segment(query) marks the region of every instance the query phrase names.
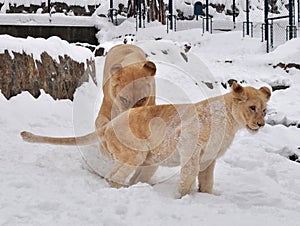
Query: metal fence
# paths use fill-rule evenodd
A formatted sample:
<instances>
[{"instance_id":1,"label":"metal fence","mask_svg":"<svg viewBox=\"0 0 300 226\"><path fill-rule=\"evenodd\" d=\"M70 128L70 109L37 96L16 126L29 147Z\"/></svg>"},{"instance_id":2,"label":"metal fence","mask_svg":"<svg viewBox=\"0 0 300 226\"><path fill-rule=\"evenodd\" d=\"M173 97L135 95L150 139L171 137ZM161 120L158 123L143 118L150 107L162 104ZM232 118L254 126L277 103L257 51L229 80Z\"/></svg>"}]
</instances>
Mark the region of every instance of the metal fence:
<instances>
[{"instance_id":1,"label":"metal fence","mask_svg":"<svg viewBox=\"0 0 300 226\"><path fill-rule=\"evenodd\" d=\"M107 0L109 7L106 15L113 24L118 25L122 23L128 17L134 17L136 20L136 29L146 27L148 22L150 22L154 17L166 25L167 31L172 30L182 30L187 29L186 22L189 22L188 28L201 28L205 32L214 33L232 31L242 31L244 36L260 38L267 43L267 52L288 40L297 36L297 26L300 16L300 8L299 4L300 0L283 0L279 1L273 0L227 0L223 1L211 0L192 0L188 1L172 0ZM46 5L55 4L55 0L45 0Z\"/></svg>"},{"instance_id":2,"label":"metal fence","mask_svg":"<svg viewBox=\"0 0 300 226\"><path fill-rule=\"evenodd\" d=\"M261 38L261 40L266 42L266 51L268 52L290 39L297 37L297 28L296 20L297 16L300 21L300 8L299 4L300 0L295 0L275 1L271 0L257 1L243 0L237 4L235 0L227 1L225 5L219 7L224 7L224 11L222 17L213 11L219 10L208 0L203 0L201 1L197 1L194 5L200 2L203 6L202 18L203 22L201 24L203 31L208 31L212 33L229 31L234 30L242 30L243 36L247 36ZM209 4L209 9L205 6ZM298 15L296 14L297 10L298 6ZM243 5L240 4L242 1Z\"/></svg>"},{"instance_id":3,"label":"metal fence","mask_svg":"<svg viewBox=\"0 0 300 226\"><path fill-rule=\"evenodd\" d=\"M268 52L290 39L297 37L297 33L296 16L299 21L300 9L297 15L295 13L298 5L298 10L299 8L299 0L294 0L274 1L272 0L256 1L245 0L237 2L234 0L225 1L225 4L216 5L214 0L200 0L198 1L194 1L190 8L194 7L193 17L183 16L184 9L187 13L187 9L179 8L183 6L179 1L175 1L174 7L177 11L177 22L175 27L177 30L181 30L185 29L185 23L180 21L180 19L190 20L188 28L195 27L202 28L203 32L207 32L214 33L231 31L233 30L242 31L243 35L252 37L261 38L261 40L266 42L266 51Z\"/></svg>"}]
</instances>

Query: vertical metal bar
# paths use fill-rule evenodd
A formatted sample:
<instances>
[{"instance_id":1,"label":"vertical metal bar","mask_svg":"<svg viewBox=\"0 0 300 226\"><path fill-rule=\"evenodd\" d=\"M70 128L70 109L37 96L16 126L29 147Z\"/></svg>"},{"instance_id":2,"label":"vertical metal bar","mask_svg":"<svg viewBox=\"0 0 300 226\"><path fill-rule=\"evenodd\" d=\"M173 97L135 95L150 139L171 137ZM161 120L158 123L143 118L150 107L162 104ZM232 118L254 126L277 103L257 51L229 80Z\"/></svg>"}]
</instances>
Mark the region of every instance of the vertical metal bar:
<instances>
[{"instance_id":1,"label":"vertical metal bar","mask_svg":"<svg viewBox=\"0 0 300 226\"><path fill-rule=\"evenodd\" d=\"M176 16L174 16L174 31L178 30L177 29L177 23Z\"/></svg>"},{"instance_id":2,"label":"vertical metal bar","mask_svg":"<svg viewBox=\"0 0 300 226\"><path fill-rule=\"evenodd\" d=\"M266 52L269 53L269 36L266 41ZM266 28L270 25L266 24L268 25L265 25L265 29L269 30Z\"/></svg>"},{"instance_id":3,"label":"vertical metal bar","mask_svg":"<svg viewBox=\"0 0 300 226\"><path fill-rule=\"evenodd\" d=\"M268 19L269 7L268 0L265 0L264 8L265 24L265 37L267 48L267 53L269 53L269 32Z\"/></svg>"},{"instance_id":4,"label":"vertical metal bar","mask_svg":"<svg viewBox=\"0 0 300 226\"><path fill-rule=\"evenodd\" d=\"M206 0L206 31L209 32L209 0Z\"/></svg>"},{"instance_id":5,"label":"vertical metal bar","mask_svg":"<svg viewBox=\"0 0 300 226\"><path fill-rule=\"evenodd\" d=\"M274 38L273 35L274 35L273 31L274 33L273 28L273 19L272 22L270 26L270 30L271 36L270 34L271 38L270 36L271 44L272 49L274 47L273 42L274 44Z\"/></svg>"},{"instance_id":6,"label":"vertical metal bar","mask_svg":"<svg viewBox=\"0 0 300 226\"><path fill-rule=\"evenodd\" d=\"M138 8L139 16L138 14L139 18L139 28L142 28L142 0L138 0Z\"/></svg>"},{"instance_id":7,"label":"vertical metal bar","mask_svg":"<svg viewBox=\"0 0 300 226\"><path fill-rule=\"evenodd\" d=\"M135 14L136 24L136 31L138 31L138 16L136 12L133 14Z\"/></svg>"},{"instance_id":8,"label":"vertical metal bar","mask_svg":"<svg viewBox=\"0 0 300 226\"><path fill-rule=\"evenodd\" d=\"M117 15L117 11L115 14L115 23L113 24L118 25Z\"/></svg>"},{"instance_id":9,"label":"vertical metal bar","mask_svg":"<svg viewBox=\"0 0 300 226\"><path fill-rule=\"evenodd\" d=\"M51 13L51 0L48 0L48 12L50 16Z\"/></svg>"},{"instance_id":10,"label":"vertical metal bar","mask_svg":"<svg viewBox=\"0 0 300 226\"><path fill-rule=\"evenodd\" d=\"M236 27L236 17L235 13L236 9L236 4L235 0L233 0L233 16L234 30Z\"/></svg>"},{"instance_id":11,"label":"vertical metal bar","mask_svg":"<svg viewBox=\"0 0 300 226\"><path fill-rule=\"evenodd\" d=\"M249 37L250 31L249 24L250 26L249 21L250 21L249 16L249 0L246 0L246 23L247 21L246 28L246 33Z\"/></svg>"},{"instance_id":12,"label":"vertical metal bar","mask_svg":"<svg viewBox=\"0 0 300 226\"><path fill-rule=\"evenodd\" d=\"M293 7L294 9L293 4L294 4L293 0L289 0L289 40L293 38L293 25L294 27L293 19L294 15L293 14Z\"/></svg>"},{"instance_id":13,"label":"vertical metal bar","mask_svg":"<svg viewBox=\"0 0 300 226\"><path fill-rule=\"evenodd\" d=\"M263 33L264 29L264 24L262 24L261 27L261 31L262 37L261 42L265 41L264 40L264 37Z\"/></svg>"},{"instance_id":14,"label":"vertical metal bar","mask_svg":"<svg viewBox=\"0 0 300 226\"><path fill-rule=\"evenodd\" d=\"M52 17L51 6L51 0L48 0L48 6L49 20L50 24L52 22L52 18L50 17Z\"/></svg>"},{"instance_id":15,"label":"vertical metal bar","mask_svg":"<svg viewBox=\"0 0 300 226\"><path fill-rule=\"evenodd\" d=\"M111 21L114 25L113 11L113 0L110 0L110 8L109 10L110 12Z\"/></svg>"},{"instance_id":16,"label":"vertical metal bar","mask_svg":"<svg viewBox=\"0 0 300 226\"><path fill-rule=\"evenodd\" d=\"M173 30L173 0L169 0L169 14L170 20L169 18L170 24L170 30Z\"/></svg>"},{"instance_id":17,"label":"vertical metal bar","mask_svg":"<svg viewBox=\"0 0 300 226\"><path fill-rule=\"evenodd\" d=\"M169 33L169 17L167 15L167 33Z\"/></svg>"},{"instance_id":18,"label":"vertical metal bar","mask_svg":"<svg viewBox=\"0 0 300 226\"><path fill-rule=\"evenodd\" d=\"M265 0L264 10L265 22L265 40L268 40L269 33L268 29L269 31L268 26L268 19L269 7L268 0Z\"/></svg>"},{"instance_id":19,"label":"vertical metal bar","mask_svg":"<svg viewBox=\"0 0 300 226\"><path fill-rule=\"evenodd\" d=\"M300 0L298 0L298 26L300 22Z\"/></svg>"}]
</instances>

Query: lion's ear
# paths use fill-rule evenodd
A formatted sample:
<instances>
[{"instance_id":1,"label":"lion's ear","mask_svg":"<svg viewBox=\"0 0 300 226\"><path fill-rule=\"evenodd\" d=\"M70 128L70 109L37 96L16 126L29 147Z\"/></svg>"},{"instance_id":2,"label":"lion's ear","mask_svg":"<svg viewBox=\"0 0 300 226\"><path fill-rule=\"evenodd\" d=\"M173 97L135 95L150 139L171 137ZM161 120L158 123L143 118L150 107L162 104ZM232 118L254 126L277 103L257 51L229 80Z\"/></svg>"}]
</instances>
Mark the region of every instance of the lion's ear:
<instances>
[{"instance_id":1,"label":"lion's ear","mask_svg":"<svg viewBox=\"0 0 300 226\"><path fill-rule=\"evenodd\" d=\"M269 88L264 86L265 87L261 87L259 90L263 95L265 98L267 102L269 100L271 96L271 92Z\"/></svg>"},{"instance_id":2,"label":"lion's ear","mask_svg":"<svg viewBox=\"0 0 300 226\"><path fill-rule=\"evenodd\" d=\"M122 65L120 64L115 64L111 67L110 71L111 75L112 75L118 71L122 69Z\"/></svg>"},{"instance_id":3,"label":"lion's ear","mask_svg":"<svg viewBox=\"0 0 300 226\"><path fill-rule=\"evenodd\" d=\"M238 94L243 92L244 90L244 89L241 85L234 81L231 86L232 90L234 93L238 93Z\"/></svg>"},{"instance_id":4,"label":"lion's ear","mask_svg":"<svg viewBox=\"0 0 300 226\"><path fill-rule=\"evenodd\" d=\"M149 71L150 71L152 77L153 76L154 76L156 72L156 66L153 62L149 61L148 61L142 66Z\"/></svg>"},{"instance_id":5,"label":"lion's ear","mask_svg":"<svg viewBox=\"0 0 300 226\"><path fill-rule=\"evenodd\" d=\"M239 101L246 101L247 99L247 97L244 89L243 86L242 86L239 84L235 82L233 82L231 86L233 95L235 99L237 99Z\"/></svg>"}]
</instances>

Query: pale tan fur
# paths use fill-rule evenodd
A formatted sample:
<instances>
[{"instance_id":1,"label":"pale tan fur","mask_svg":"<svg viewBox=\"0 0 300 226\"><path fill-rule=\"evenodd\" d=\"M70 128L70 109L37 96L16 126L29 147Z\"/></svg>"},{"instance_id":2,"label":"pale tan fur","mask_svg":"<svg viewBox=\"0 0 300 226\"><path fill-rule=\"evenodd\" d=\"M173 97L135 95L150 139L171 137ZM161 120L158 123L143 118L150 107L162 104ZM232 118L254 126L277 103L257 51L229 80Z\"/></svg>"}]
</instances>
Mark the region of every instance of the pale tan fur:
<instances>
[{"instance_id":1,"label":"pale tan fur","mask_svg":"<svg viewBox=\"0 0 300 226\"><path fill-rule=\"evenodd\" d=\"M47 143L61 145L86 145L97 142L100 142L100 151L103 147L102 142L107 142L101 138L101 128L113 118L132 107L136 107L155 104L155 81L154 76L156 72L156 68L155 64L147 60L142 49L133 45L126 45L122 44L111 48L106 57L104 68L103 81L103 101L98 115L95 122L95 131L86 135L78 137L66 137L62 138L56 137L39 136L26 131L21 132L21 136L25 141L39 143Z\"/></svg>"},{"instance_id":2,"label":"pale tan fur","mask_svg":"<svg viewBox=\"0 0 300 226\"><path fill-rule=\"evenodd\" d=\"M230 93L193 104L145 106L131 109L121 114L106 125L104 133L105 140L110 141L105 148L115 161L115 165L112 169L106 176L107 181L113 186L117 187L130 185L139 180L136 174L130 180L130 176L137 167L143 167L150 168L147 174L140 179L148 182L158 165L174 166L181 165L180 180L178 189L180 197L190 193L194 185L196 177L198 176L198 185L199 191L203 192L212 193L213 183L213 175L215 163L217 158L223 155L231 143L237 131L242 128L247 128L252 131L256 131L265 124L264 117L265 116L266 104L270 97L271 93L267 86L257 89L250 87L243 87L238 84L234 83Z\"/></svg>"}]
</instances>

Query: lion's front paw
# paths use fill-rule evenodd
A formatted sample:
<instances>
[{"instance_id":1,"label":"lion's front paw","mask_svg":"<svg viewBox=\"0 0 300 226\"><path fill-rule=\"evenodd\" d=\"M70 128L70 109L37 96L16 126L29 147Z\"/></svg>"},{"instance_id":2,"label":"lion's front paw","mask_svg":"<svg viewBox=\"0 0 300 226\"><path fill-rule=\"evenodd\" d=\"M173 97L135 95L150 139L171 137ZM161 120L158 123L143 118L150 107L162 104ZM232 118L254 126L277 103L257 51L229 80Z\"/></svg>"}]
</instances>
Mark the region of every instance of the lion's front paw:
<instances>
[{"instance_id":1,"label":"lion's front paw","mask_svg":"<svg viewBox=\"0 0 300 226\"><path fill-rule=\"evenodd\" d=\"M198 192L206 193L211 194L213 193L212 185L210 186L203 186L199 185L198 188Z\"/></svg>"},{"instance_id":2,"label":"lion's front paw","mask_svg":"<svg viewBox=\"0 0 300 226\"><path fill-rule=\"evenodd\" d=\"M192 188L191 187L181 186L178 188L178 192L176 196L178 197L176 198L181 198L186 195L191 193Z\"/></svg>"},{"instance_id":3,"label":"lion's front paw","mask_svg":"<svg viewBox=\"0 0 300 226\"><path fill-rule=\"evenodd\" d=\"M107 182L111 187L116 188L128 187L128 185L126 185L116 182L112 181L108 179L106 179Z\"/></svg>"},{"instance_id":4,"label":"lion's front paw","mask_svg":"<svg viewBox=\"0 0 300 226\"><path fill-rule=\"evenodd\" d=\"M217 196L221 196L221 193L212 189L213 188L205 188L207 189L202 188L204 189L198 188L198 192L205 193L206 193Z\"/></svg>"}]
</instances>

